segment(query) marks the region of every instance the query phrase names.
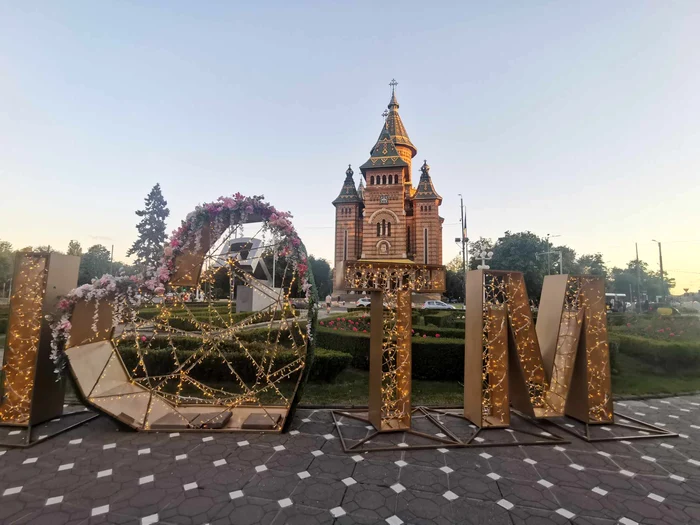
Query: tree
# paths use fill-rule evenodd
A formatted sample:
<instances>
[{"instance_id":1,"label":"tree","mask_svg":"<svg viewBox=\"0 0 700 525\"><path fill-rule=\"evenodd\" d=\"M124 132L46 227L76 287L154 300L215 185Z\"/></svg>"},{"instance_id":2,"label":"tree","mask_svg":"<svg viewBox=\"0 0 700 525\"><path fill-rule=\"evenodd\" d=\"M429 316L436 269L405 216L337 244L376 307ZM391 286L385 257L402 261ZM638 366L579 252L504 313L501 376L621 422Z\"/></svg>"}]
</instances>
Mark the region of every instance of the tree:
<instances>
[{"instance_id":1,"label":"tree","mask_svg":"<svg viewBox=\"0 0 700 525\"><path fill-rule=\"evenodd\" d=\"M309 256L308 260L309 262L309 267L313 275L317 289L318 297L324 300L326 296L330 294L332 290L332 277L330 263L324 258L317 259L313 256Z\"/></svg>"},{"instance_id":2,"label":"tree","mask_svg":"<svg viewBox=\"0 0 700 525\"><path fill-rule=\"evenodd\" d=\"M162 255L166 236L166 227L165 220L169 215L169 210L161 192L160 184L156 184L145 199L145 209L134 212L143 219L137 224L139 236L127 253L127 257L136 254L136 263L144 267L147 272L152 272L156 267Z\"/></svg>"},{"instance_id":3,"label":"tree","mask_svg":"<svg viewBox=\"0 0 700 525\"><path fill-rule=\"evenodd\" d=\"M56 253L60 254L64 253L59 250L53 248L49 245L39 245L30 250L32 251L44 254Z\"/></svg>"},{"instance_id":4,"label":"tree","mask_svg":"<svg viewBox=\"0 0 700 525\"><path fill-rule=\"evenodd\" d=\"M90 247L82 257L79 269L79 274L78 285L89 283L94 279L101 277L110 272L111 260L111 256L110 251L104 246L99 244Z\"/></svg>"},{"instance_id":5,"label":"tree","mask_svg":"<svg viewBox=\"0 0 700 525\"><path fill-rule=\"evenodd\" d=\"M608 270L603 260L603 255L600 253L589 255L582 255L577 259L578 273L583 274L605 276L608 274Z\"/></svg>"},{"instance_id":6,"label":"tree","mask_svg":"<svg viewBox=\"0 0 700 525\"><path fill-rule=\"evenodd\" d=\"M449 269L446 272L446 285L445 296L450 300L462 302L464 301L465 289L465 276L461 269L461 256L460 258L460 265L457 271Z\"/></svg>"},{"instance_id":7,"label":"tree","mask_svg":"<svg viewBox=\"0 0 700 525\"><path fill-rule=\"evenodd\" d=\"M450 271L457 272L461 272L462 270L462 263L463 263L461 255L457 255L445 265L447 270Z\"/></svg>"},{"instance_id":8,"label":"tree","mask_svg":"<svg viewBox=\"0 0 700 525\"><path fill-rule=\"evenodd\" d=\"M82 256L83 252L81 245L77 240L71 240L69 243L67 251L67 255L78 256Z\"/></svg>"},{"instance_id":9,"label":"tree","mask_svg":"<svg viewBox=\"0 0 700 525\"><path fill-rule=\"evenodd\" d=\"M539 300L544 276L542 268L537 261L537 254L547 251L548 246L546 240L529 231L514 234L507 230L504 235L498 239L493 248L494 256L488 264L492 269L518 271L523 273L528 294L531 300Z\"/></svg>"},{"instance_id":10,"label":"tree","mask_svg":"<svg viewBox=\"0 0 700 525\"><path fill-rule=\"evenodd\" d=\"M562 256L562 261L563 271L560 271L559 264L559 255L555 253L550 254L551 268L548 273L545 269L545 274L553 273L563 273L576 275L580 273L575 250L565 245L561 245L548 250L552 252L561 252ZM546 260L546 256L543 256Z\"/></svg>"},{"instance_id":11,"label":"tree","mask_svg":"<svg viewBox=\"0 0 700 525\"><path fill-rule=\"evenodd\" d=\"M0 291L9 289L10 282L13 275L15 252L13 249L12 244L6 241L0 241Z\"/></svg>"}]
</instances>

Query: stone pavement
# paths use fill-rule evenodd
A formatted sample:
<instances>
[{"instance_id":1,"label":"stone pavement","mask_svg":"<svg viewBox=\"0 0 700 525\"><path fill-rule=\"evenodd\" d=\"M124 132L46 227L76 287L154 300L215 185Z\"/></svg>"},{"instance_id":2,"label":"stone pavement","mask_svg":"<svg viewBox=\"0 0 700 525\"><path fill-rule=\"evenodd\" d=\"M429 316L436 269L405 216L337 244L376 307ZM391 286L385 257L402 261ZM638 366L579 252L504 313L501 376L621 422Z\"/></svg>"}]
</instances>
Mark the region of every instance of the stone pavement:
<instances>
[{"instance_id":1,"label":"stone pavement","mask_svg":"<svg viewBox=\"0 0 700 525\"><path fill-rule=\"evenodd\" d=\"M120 430L115 423L104 417L28 449L0 449L0 523L57 525L82 523L263 524L479 524L661 524L700 523L700 396L617 403L618 410L680 433L682 437L589 444L572 437L572 443L555 448L551 446L424 450L344 454L329 411L298 410L290 433L282 435L252 433L220 434L151 434Z\"/></svg>"}]
</instances>

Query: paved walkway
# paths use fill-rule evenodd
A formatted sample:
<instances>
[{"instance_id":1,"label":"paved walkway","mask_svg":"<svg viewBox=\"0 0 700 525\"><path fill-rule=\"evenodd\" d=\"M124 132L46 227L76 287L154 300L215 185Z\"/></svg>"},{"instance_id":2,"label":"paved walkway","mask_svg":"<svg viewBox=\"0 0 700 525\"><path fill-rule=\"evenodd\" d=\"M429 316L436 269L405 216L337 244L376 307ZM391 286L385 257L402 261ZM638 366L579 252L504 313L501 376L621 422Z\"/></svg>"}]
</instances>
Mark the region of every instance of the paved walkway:
<instances>
[{"instance_id":1,"label":"paved walkway","mask_svg":"<svg viewBox=\"0 0 700 525\"><path fill-rule=\"evenodd\" d=\"M443 524L454 523L481 524L661 524L700 523L700 396L618 403L618 410L681 433L679 438L588 444L576 439L561 447L518 447L381 452L354 455L344 454L329 411L299 410L289 434L148 434L119 430L113 422L104 417L27 450L0 450L0 523L58 525L72 523L273 524Z\"/></svg>"}]
</instances>

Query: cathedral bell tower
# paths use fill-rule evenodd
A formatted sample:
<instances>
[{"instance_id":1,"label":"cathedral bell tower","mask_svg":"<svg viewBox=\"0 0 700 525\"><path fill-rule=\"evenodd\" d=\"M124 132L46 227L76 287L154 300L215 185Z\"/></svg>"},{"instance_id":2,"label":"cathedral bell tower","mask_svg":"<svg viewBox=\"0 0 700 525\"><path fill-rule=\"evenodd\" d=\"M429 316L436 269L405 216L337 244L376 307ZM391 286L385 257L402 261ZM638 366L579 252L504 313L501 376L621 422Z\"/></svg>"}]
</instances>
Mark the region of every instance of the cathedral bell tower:
<instances>
[{"instance_id":1,"label":"cathedral bell tower","mask_svg":"<svg viewBox=\"0 0 700 525\"><path fill-rule=\"evenodd\" d=\"M362 214L364 206L362 199L356 189L353 177L354 172L349 164L346 173L346 177L340 193L333 203L336 209L335 230L335 267L334 290L341 290L344 279L344 262L359 260L362 232Z\"/></svg>"}]
</instances>

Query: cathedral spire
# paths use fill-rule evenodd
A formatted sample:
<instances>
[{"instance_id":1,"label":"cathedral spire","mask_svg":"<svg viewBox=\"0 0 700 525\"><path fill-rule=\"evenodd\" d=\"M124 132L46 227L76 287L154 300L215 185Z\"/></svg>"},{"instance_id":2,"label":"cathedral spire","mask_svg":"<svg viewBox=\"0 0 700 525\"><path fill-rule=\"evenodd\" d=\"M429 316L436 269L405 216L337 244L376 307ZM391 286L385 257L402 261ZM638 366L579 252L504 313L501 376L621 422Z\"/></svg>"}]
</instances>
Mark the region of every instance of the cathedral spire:
<instances>
[{"instance_id":1,"label":"cathedral spire","mask_svg":"<svg viewBox=\"0 0 700 525\"><path fill-rule=\"evenodd\" d=\"M404 125L398 112L399 105L396 96L395 88L398 83L393 78L389 85L392 87L392 92L391 99L387 107L389 112L386 118L386 123L390 135L396 146L404 146L410 149L413 157L417 154L417 149L412 143L408 135Z\"/></svg>"},{"instance_id":2,"label":"cathedral spire","mask_svg":"<svg viewBox=\"0 0 700 525\"><path fill-rule=\"evenodd\" d=\"M354 173L349 163L346 173L346 177L343 186L339 195L333 202L333 205L355 203L361 203L362 201L357 192L354 182L353 175Z\"/></svg>"},{"instance_id":3,"label":"cathedral spire","mask_svg":"<svg viewBox=\"0 0 700 525\"><path fill-rule=\"evenodd\" d=\"M439 200L438 204L441 204L442 198L435 190L429 173L430 167L424 159L424 163L421 168L421 174L419 183L413 198L416 200Z\"/></svg>"}]
</instances>

